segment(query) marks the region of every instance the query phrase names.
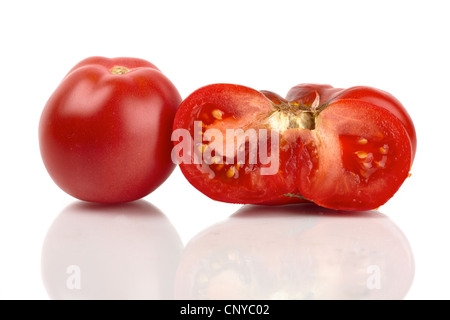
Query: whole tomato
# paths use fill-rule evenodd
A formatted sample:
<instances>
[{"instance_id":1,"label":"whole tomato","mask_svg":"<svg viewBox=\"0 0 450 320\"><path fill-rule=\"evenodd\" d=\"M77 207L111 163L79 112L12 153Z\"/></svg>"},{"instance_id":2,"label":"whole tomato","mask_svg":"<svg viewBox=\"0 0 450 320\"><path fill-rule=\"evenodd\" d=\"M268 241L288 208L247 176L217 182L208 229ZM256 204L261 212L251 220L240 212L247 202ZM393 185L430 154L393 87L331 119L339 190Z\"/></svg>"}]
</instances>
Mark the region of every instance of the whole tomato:
<instances>
[{"instance_id":1,"label":"whole tomato","mask_svg":"<svg viewBox=\"0 0 450 320\"><path fill-rule=\"evenodd\" d=\"M49 99L42 113L39 126L39 140L42 159L51 177L59 187L69 194L81 200L102 203L117 203L137 200L149 194L168 178L175 166L171 160L171 134L174 116L181 101L180 94L170 80L161 73L159 69L147 61L135 58L118 58L90 57L80 62L69 72Z\"/></svg>"},{"instance_id":2,"label":"whole tomato","mask_svg":"<svg viewBox=\"0 0 450 320\"><path fill-rule=\"evenodd\" d=\"M412 120L400 102L387 92L369 87L354 87L347 89L337 89L328 85L302 84L292 88L285 99L272 92L255 90L244 86L229 84L214 84L198 89L183 101L175 117L173 138L175 145L173 156L180 164L181 170L192 185L212 199L231 203L278 204L307 201L312 201L324 207L347 210L368 210L376 208L388 201L396 192L408 176L416 152L416 134Z\"/></svg>"}]
</instances>

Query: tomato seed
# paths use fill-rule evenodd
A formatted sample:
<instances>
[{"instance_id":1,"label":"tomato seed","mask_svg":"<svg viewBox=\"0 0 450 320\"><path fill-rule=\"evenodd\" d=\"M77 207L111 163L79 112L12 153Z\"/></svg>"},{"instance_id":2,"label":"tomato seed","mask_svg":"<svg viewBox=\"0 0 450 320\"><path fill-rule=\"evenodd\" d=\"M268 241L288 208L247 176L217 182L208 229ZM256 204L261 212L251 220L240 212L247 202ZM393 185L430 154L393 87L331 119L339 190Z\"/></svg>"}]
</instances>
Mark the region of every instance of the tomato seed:
<instances>
[{"instance_id":1,"label":"tomato seed","mask_svg":"<svg viewBox=\"0 0 450 320\"><path fill-rule=\"evenodd\" d=\"M214 109L212 112L212 116L216 119L221 120L223 115L223 112L217 109Z\"/></svg>"},{"instance_id":2,"label":"tomato seed","mask_svg":"<svg viewBox=\"0 0 450 320\"><path fill-rule=\"evenodd\" d=\"M364 145L368 143L368 140L364 138L360 138L358 141L358 143Z\"/></svg>"},{"instance_id":3,"label":"tomato seed","mask_svg":"<svg viewBox=\"0 0 450 320\"><path fill-rule=\"evenodd\" d=\"M226 173L226 175L228 178L232 178L234 176L235 172L235 167L233 166L231 167L230 168Z\"/></svg>"},{"instance_id":4,"label":"tomato seed","mask_svg":"<svg viewBox=\"0 0 450 320\"><path fill-rule=\"evenodd\" d=\"M358 158L363 159L365 159L367 156L368 155L367 152L362 151L358 151L354 153L356 154Z\"/></svg>"},{"instance_id":5,"label":"tomato seed","mask_svg":"<svg viewBox=\"0 0 450 320\"><path fill-rule=\"evenodd\" d=\"M384 147L380 147L379 150L381 154L387 154L388 152L388 147L386 144Z\"/></svg>"}]
</instances>

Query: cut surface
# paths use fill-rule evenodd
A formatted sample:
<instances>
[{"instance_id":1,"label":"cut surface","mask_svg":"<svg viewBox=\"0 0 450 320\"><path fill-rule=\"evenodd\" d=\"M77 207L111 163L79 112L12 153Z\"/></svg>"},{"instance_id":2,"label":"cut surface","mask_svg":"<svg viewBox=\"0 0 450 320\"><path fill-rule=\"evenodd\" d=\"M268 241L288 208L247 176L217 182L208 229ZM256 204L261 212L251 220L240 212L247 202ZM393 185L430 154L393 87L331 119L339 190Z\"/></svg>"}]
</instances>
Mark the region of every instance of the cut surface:
<instances>
[{"instance_id":1,"label":"cut surface","mask_svg":"<svg viewBox=\"0 0 450 320\"><path fill-rule=\"evenodd\" d=\"M412 160L411 143L404 122L386 108L381 108L370 101L338 98L343 91L329 86L311 85L301 85L293 88L288 95L289 101L269 91L258 91L242 86L226 84L215 84L198 89L182 103L176 115L174 129L187 128L194 138L190 161L201 159L198 163L180 163L181 170L193 186L214 200L235 203L247 203L276 205L297 202L311 201L328 208L348 210L363 210L377 208L393 196L408 175Z\"/></svg>"},{"instance_id":2,"label":"cut surface","mask_svg":"<svg viewBox=\"0 0 450 320\"><path fill-rule=\"evenodd\" d=\"M174 129L187 128L193 138L193 150L190 156L191 163L180 163L180 168L192 185L214 200L236 203L257 203L277 197L282 194L296 192L296 176L291 174L295 167L295 155L290 148L288 143L279 132L278 127L268 125L268 116L277 112L273 103L260 92L243 86L223 84L216 84L199 89L182 103L175 119ZM201 159L200 163L194 164L195 159ZM195 140L195 133L199 138ZM264 174L265 171L272 174Z\"/></svg>"},{"instance_id":3,"label":"cut surface","mask_svg":"<svg viewBox=\"0 0 450 320\"><path fill-rule=\"evenodd\" d=\"M325 207L349 210L360 210L377 208L394 195L408 175L411 163L410 141L403 126L391 113L366 103L352 102L337 102L321 114L316 134L316 143L305 145L301 150L298 161L298 185L300 193L307 198Z\"/></svg>"}]
</instances>

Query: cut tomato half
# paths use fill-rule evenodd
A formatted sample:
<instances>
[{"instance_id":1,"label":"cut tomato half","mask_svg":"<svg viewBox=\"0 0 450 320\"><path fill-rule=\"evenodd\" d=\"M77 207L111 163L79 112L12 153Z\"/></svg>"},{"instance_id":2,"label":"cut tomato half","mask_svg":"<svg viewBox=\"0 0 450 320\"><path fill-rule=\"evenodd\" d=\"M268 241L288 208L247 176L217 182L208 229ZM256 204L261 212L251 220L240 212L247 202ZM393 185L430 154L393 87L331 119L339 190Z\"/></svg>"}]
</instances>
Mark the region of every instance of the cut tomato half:
<instances>
[{"instance_id":1,"label":"cut tomato half","mask_svg":"<svg viewBox=\"0 0 450 320\"><path fill-rule=\"evenodd\" d=\"M173 138L175 145L173 156L179 163L183 173L193 186L214 200L235 203L280 204L311 201L328 208L351 210L364 210L376 208L392 197L408 176L415 152L415 131L410 117L395 98L390 99L388 94L369 87L357 87L344 90L325 85L300 85L292 88L285 99L272 92L255 90L247 87L229 84L214 84L199 89L189 96L181 105L175 117ZM384 100L388 101L382 106L376 105Z\"/></svg>"}]
</instances>

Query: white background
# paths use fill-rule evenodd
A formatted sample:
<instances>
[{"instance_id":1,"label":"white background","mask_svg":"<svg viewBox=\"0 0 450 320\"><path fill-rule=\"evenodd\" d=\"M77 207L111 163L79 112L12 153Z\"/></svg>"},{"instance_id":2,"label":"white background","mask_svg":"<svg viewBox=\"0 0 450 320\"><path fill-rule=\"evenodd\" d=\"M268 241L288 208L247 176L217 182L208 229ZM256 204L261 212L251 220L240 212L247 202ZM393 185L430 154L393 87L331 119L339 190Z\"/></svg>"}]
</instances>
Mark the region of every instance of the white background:
<instances>
[{"instance_id":1,"label":"white background","mask_svg":"<svg viewBox=\"0 0 450 320\"><path fill-rule=\"evenodd\" d=\"M40 157L37 134L40 114L48 98L69 69L82 59L93 55L139 57L150 61L172 80L184 97L203 85L219 82L242 84L257 89L267 89L283 95L294 85L307 82L324 83L343 88L358 85L367 85L386 90L403 102L415 123L418 137L418 150L411 177L388 203L380 208L403 232L409 240L416 261L416 276L407 299L448 299L450 280L450 213L448 207L450 174L447 165L450 154L448 146L450 108L447 95L450 89L449 7L447 1L233 1L2 1L0 5L0 106L1 171L0 180L2 207L0 211L0 299L48 299L40 274L41 249L49 227L61 211L75 200L59 189L48 176ZM160 209L172 223L185 244L200 231L227 218L241 206L213 202L191 187L177 168L167 181L146 199Z\"/></svg>"}]
</instances>

